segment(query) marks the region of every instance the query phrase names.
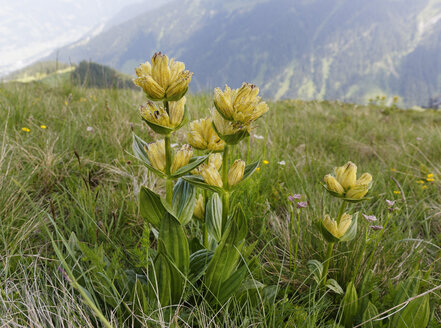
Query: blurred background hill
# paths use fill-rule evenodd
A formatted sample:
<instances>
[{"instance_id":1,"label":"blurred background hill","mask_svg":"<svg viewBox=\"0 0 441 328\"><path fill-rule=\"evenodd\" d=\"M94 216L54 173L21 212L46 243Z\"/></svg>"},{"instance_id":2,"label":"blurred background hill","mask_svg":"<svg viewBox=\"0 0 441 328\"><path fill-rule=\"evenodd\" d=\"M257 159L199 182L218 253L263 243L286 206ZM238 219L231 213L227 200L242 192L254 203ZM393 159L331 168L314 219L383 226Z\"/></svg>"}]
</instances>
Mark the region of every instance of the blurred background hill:
<instances>
[{"instance_id":1,"label":"blurred background hill","mask_svg":"<svg viewBox=\"0 0 441 328\"><path fill-rule=\"evenodd\" d=\"M359 103L364 103L377 96L399 97L401 106L427 105L441 94L441 0L255 0L191 0L167 1L163 0L132 3L122 8L103 24L99 32L90 33L77 41L56 49L42 60L56 60L67 63L78 63L83 60L89 60L112 67L120 72L133 75L135 67L159 50L185 62L188 68L195 73L192 85L194 91L206 90L227 83L235 88L245 81L254 82L260 86L264 95L271 98L334 99Z\"/></svg>"}]
</instances>

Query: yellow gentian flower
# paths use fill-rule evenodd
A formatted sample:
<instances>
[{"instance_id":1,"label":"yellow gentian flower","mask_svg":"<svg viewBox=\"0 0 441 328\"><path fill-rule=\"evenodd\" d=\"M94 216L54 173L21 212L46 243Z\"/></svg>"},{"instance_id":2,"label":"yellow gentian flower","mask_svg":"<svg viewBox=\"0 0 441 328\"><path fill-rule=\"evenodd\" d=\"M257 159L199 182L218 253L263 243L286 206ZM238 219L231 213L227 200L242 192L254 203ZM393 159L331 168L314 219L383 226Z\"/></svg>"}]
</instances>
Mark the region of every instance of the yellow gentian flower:
<instances>
[{"instance_id":1,"label":"yellow gentian flower","mask_svg":"<svg viewBox=\"0 0 441 328\"><path fill-rule=\"evenodd\" d=\"M344 213L341 218L339 223L335 220L331 218L330 217L329 215L325 215L324 219L323 220L323 225L329 233L331 233L334 237L339 238L343 237L349 228L352 222L352 217L350 214Z\"/></svg>"}]
</instances>

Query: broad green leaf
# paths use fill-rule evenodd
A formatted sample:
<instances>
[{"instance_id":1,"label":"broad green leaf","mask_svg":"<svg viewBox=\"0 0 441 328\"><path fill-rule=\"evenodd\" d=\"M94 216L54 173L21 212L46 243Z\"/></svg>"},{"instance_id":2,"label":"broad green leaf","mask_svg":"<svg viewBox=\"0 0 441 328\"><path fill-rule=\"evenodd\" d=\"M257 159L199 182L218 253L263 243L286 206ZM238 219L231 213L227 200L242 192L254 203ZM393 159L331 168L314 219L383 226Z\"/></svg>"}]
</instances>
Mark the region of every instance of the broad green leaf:
<instances>
[{"instance_id":1,"label":"broad green leaf","mask_svg":"<svg viewBox=\"0 0 441 328\"><path fill-rule=\"evenodd\" d=\"M399 285L398 290L395 296L394 301L394 305L398 305L404 302L411 297L416 296L418 292L420 286L421 272L418 270L404 282L400 282ZM397 326L401 313L396 313L392 318L390 322L390 327L394 328Z\"/></svg>"},{"instance_id":2,"label":"broad green leaf","mask_svg":"<svg viewBox=\"0 0 441 328\"><path fill-rule=\"evenodd\" d=\"M204 155L202 156L192 157L187 165L184 166L180 168L170 176L174 178L178 178L183 176L191 171L197 167L201 164L207 159L209 155Z\"/></svg>"},{"instance_id":3,"label":"broad green leaf","mask_svg":"<svg viewBox=\"0 0 441 328\"><path fill-rule=\"evenodd\" d=\"M344 292L343 290L336 280L332 279L328 279L326 282L326 287L333 291L337 294L341 295L345 293Z\"/></svg>"},{"instance_id":4,"label":"broad green leaf","mask_svg":"<svg viewBox=\"0 0 441 328\"><path fill-rule=\"evenodd\" d=\"M430 303L429 305L430 295L426 295L410 302L404 309L400 315L396 328L424 328L428 325L430 317Z\"/></svg>"},{"instance_id":5,"label":"broad green leaf","mask_svg":"<svg viewBox=\"0 0 441 328\"><path fill-rule=\"evenodd\" d=\"M186 224L192 219L196 200L196 191L195 187L183 179L179 179L173 188L173 197L172 201L173 213L174 215L182 225Z\"/></svg>"},{"instance_id":6,"label":"broad green leaf","mask_svg":"<svg viewBox=\"0 0 441 328\"><path fill-rule=\"evenodd\" d=\"M219 298L221 291L222 285L233 273L235 271L240 259L240 251L244 243L244 239L247 232L247 222L243 211L239 205L235 210L229 221L225 231L207 269L204 281L208 289L215 298Z\"/></svg>"},{"instance_id":7,"label":"broad green leaf","mask_svg":"<svg viewBox=\"0 0 441 328\"><path fill-rule=\"evenodd\" d=\"M366 308L363 312L362 318L362 322L365 322L373 318L379 314L379 313L375 305L369 301L367 302ZM376 328L381 326L379 325L381 325L379 321L372 320L368 322L362 327L371 328Z\"/></svg>"},{"instance_id":8,"label":"broad green leaf","mask_svg":"<svg viewBox=\"0 0 441 328\"><path fill-rule=\"evenodd\" d=\"M183 228L179 221L173 217L174 216L167 212L161 221L159 236L158 252L164 254L170 262L170 272L172 284L171 287L171 300L174 304L179 301L183 293L185 282L189 269L189 247L187 237Z\"/></svg>"},{"instance_id":9,"label":"broad green leaf","mask_svg":"<svg viewBox=\"0 0 441 328\"><path fill-rule=\"evenodd\" d=\"M208 190L221 194L224 192L222 188L215 186L210 185L205 183L202 177L197 175L186 175L188 176L183 176L182 178L192 184L198 187Z\"/></svg>"},{"instance_id":10,"label":"broad green leaf","mask_svg":"<svg viewBox=\"0 0 441 328\"><path fill-rule=\"evenodd\" d=\"M353 325L358 309L358 298L356 289L352 280L348 285L344 296L341 305L343 309L342 316L342 321L345 327L349 328L353 327Z\"/></svg>"},{"instance_id":11,"label":"broad green leaf","mask_svg":"<svg viewBox=\"0 0 441 328\"><path fill-rule=\"evenodd\" d=\"M217 299L221 305L222 304L237 291L242 284L248 272L248 268L247 265L243 264L236 271L232 273L230 277L222 283L219 294L217 295Z\"/></svg>"},{"instance_id":12,"label":"broad green leaf","mask_svg":"<svg viewBox=\"0 0 441 328\"><path fill-rule=\"evenodd\" d=\"M202 277L206 270L213 256L213 251L205 249L201 249L190 255L190 272L189 276L192 283L194 283Z\"/></svg>"},{"instance_id":13,"label":"broad green leaf","mask_svg":"<svg viewBox=\"0 0 441 328\"><path fill-rule=\"evenodd\" d=\"M222 234L222 201L217 193L213 193L213 194L207 203L205 217L205 223L209 234L218 242L220 241Z\"/></svg>"},{"instance_id":14,"label":"broad green leaf","mask_svg":"<svg viewBox=\"0 0 441 328\"><path fill-rule=\"evenodd\" d=\"M317 284L319 284L322 278L323 272L323 264L317 260L310 260L307 262L307 266L309 270Z\"/></svg>"},{"instance_id":15,"label":"broad green leaf","mask_svg":"<svg viewBox=\"0 0 441 328\"><path fill-rule=\"evenodd\" d=\"M158 228L163 217L166 211L162 204L160 196L149 189L143 186L142 186L139 193L139 202L140 214L144 219L155 227Z\"/></svg>"},{"instance_id":16,"label":"broad green leaf","mask_svg":"<svg viewBox=\"0 0 441 328\"><path fill-rule=\"evenodd\" d=\"M148 144L140 138L134 134L133 135L133 142L132 147L135 155L139 160L143 161L147 168L156 174L163 178L165 178L166 177L164 173L154 168L150 162L147 154L144 147L146 147Z\"/></svg>"},{"instance_id":17,"label":"broad green leaf","mask_svg":"<svg viewBox=\"0 0 441 328\"><path fill-rule=\"evenodd\" d=\"M159 298L160 306L166 306L170 304L171 296L171 290L172 286L170 269L169 263L167 259L163 254L159 253L156 258L154 262L154 274L152 274L151 282L154 286L150 295L151 298Z\"/></svg>"}]
</instances>

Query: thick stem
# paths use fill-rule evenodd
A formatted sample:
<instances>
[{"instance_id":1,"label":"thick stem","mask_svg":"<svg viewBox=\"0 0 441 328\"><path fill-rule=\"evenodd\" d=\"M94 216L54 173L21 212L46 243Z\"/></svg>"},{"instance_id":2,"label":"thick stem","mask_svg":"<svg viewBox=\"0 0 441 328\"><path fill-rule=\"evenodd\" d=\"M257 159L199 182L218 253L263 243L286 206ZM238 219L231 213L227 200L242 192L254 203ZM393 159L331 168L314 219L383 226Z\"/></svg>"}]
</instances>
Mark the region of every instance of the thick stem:
<instances>
[{"instance_id":1,"label":"thick stem","mask_svg":"<svg viewBox=\"0 0 441 328\"><path fill-rule=\"evenodd\" d=\"M330 242L332 243L328 243L327 251L324 268L323 272L322 285L323 287L326 283L327 275L328 274L329 266L331 259L334 243Z\"/></svg>"},{"instance_id":2,"label":"thick stem","mask_svg":"<svg viewBox=\"0 0 441 328\"><path fill-rule=\"evenodd\" d=\"M207 226L205 221L204 219L203 228L203 244L206 249L208 249L208 233ZM203 193L204 195L204 206L205 210L207 209L208 197L208 191L204 189Z\"/></svg>"},{"instance_id":3,"label":"thick stem","mask_svg":"<svg viewBox=\"0 0 441 328\"><path fill-rule=\"evenodd\" d=\"M226 144L223 151L222 164L222 180L223 186L225 190L228 188L228 162L229 148L228 144ZM228 191L225 191L222 195L222 230L223 232L225 228L227 223L229 212L229 195Z\"/></svg>"},{"instance_id":4,"label":"thick stem","mask_svg":"<svg viewBox=\"0 0 441 328\"><path fill-rule=\"evenodd\" d=\"M170 176L171 174L172 155L171 148L171 144L170 135L166 135L165 138L165 156L166 161L165 172L167 177L166 180L166 200L171 206L172 204L173 190L173 182ZM165 100L164 105L167 111L168 109L168 102L166 101Z\"/></svg>"},{"instance_id":5,"label":"thick stem","mask_svg":"<svg viewBox=\"0 0 441 328\"><path fill-rule=\"evenodd\" d=\"M338 215L336 220L337 224L339 224L342 216L343 216L344 212L346 208L347 202L345 201L344 200L341 204L340 208L339 209Z\"/></svg>"}]
</instances>

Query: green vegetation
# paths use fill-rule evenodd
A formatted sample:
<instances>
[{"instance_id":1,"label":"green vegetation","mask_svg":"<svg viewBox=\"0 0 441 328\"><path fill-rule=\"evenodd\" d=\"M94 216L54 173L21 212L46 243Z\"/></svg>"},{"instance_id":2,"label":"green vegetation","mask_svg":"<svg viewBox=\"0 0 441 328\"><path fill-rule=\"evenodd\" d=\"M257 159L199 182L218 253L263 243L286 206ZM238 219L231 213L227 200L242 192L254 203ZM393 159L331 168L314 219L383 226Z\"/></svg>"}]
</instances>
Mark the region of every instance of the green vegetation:
<instances>
[{"instance_id":1,"label":"green vegetation","mask_svg":"<svg viewBox=\"0 0 441 328\"><path fill-rule=\"evenodd\" d=\"M145 223L140 214L137 195L141 184L165 196L165 183L150 172L134 155L132 149L132 131L147 141L154 141L154 134L139 118L138 105L144 102L144 95L136 89L89 89L72 85L69 80L55 80L51 87L38 81L27 84L9 83L0 86L0 327L101 327L105 319L112 327L339 327L365 321L431 289L430 293L382 315L383 320L370 322L362 327L418 327L428 319L431 327L441 327L441 227L440 223L441 203L441 113L429 110L423 112L405 111L381 105L362 106L335 102L308 102L289 100L269 103L270 112L259 121L249 140L232 149L230 158L246 158L249 163L261 159L261 167L237 189L229 201L242 204L248 223L248 232L242 253L249 258L256 255L256 264L248 266L250 277L237 295L219 307L189 287L177 306L159 307L156 297L141 293L144 270L141 265L146 243L156 240L143 234ZM339 205L323 187L323 176L349 160L357 164L360 171L372 173L373 185L368 195L371 200L350 205L351 213L358 213L358 233L353 240L335 244L327 276L330 287L320 288L319 264L325 261L327 244L320 231L320 223L326 213L337 214ZM212 94L186 95L190 119L205 117L212 106ZM309 206L297 210L287 196L300 193ZM377 216L376 225L387 225L386 230L374 231L361 214ZM184 230L188 237L196 236L200 224L193 219ZM176 139L186 139L186 130L176 131ZM392 213L386 199L395 201ZM357 274L353 277L360 258Z\"/></svg>"}]
</instances>

